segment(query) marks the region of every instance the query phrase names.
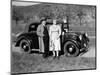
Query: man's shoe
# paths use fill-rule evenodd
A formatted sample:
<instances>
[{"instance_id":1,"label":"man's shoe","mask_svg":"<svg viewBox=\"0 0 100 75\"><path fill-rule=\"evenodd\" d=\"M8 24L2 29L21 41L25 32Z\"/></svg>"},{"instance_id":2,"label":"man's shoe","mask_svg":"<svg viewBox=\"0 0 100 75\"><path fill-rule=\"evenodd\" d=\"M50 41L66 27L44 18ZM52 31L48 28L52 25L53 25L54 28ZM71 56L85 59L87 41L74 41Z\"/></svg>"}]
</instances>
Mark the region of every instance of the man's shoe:
<instances>
[{"instance_id":1,"label":"man's shoe","mask_svg":"<svg viewBox=\"0 0 100 75\"><path fill-rule=\"evenodd\" d=\"M43 58L46 58L49 57L45 54L43 54Z\"/></svg>"},{"instance_id":2,"label":"man's shoe","mask_svg":"<svg viewBox=\"0 0 100 75\"><path fill-rule=\"evenodd\" d=\"M47 55L43 54L43 58L46 58L46 56Z\"/></svg>"},{"instance_id":3,"label":"man's shoe","mask_svg":"<svg viewBox=\"0 0 100 75\"><path fill-rule=\"evenodd\" d=\"M55 59L57 57L55 56L52 58Z\"/></svg>"}]
</instances>

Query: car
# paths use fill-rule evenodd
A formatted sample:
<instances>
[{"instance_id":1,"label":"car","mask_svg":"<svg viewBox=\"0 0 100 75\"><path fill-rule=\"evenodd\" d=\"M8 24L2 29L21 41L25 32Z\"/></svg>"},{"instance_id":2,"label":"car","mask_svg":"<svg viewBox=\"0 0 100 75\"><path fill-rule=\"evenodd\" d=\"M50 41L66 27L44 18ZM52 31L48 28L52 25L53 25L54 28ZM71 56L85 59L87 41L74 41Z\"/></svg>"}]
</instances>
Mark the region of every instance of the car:
<instances>
[{"instance_id":1,"label":"car","mask_svg":"<svg viewBox=\"0 0 100 75\"><path fill-rule=\"evenodd\" d=\"M61 40L61 49L60 53L61 53L68 57L75 57L83 54L88 51L89 43L89 39L86 33L78 32L73 32L67 31L69 32L64 31L64 34L60 36ZM26 24L25 31L19 35L18 36L16 40L16 44L15 45L16 47L20 47L21 50L26 53L31 53L31 51L36 51L40 52L39 48L39 44L38 37L36 33L37 28L40 23L39 22L35 22L33 23L29 23L27 26ZM49 26L53 23L47 23L46 25L49 29ZM67 29L62 29L65 30Z\"/></svg>"}]
</instances>

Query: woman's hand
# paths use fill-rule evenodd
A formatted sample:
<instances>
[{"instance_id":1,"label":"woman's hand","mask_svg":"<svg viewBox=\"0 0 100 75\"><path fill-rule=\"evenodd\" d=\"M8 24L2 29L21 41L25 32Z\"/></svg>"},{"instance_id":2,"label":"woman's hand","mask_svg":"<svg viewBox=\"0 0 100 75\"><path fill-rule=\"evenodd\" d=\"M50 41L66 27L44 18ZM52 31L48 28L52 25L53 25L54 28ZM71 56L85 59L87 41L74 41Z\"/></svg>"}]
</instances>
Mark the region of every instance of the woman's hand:
<instances>
[{"instance_id":1,"label":"woman's hand","mask_svg":"<svg viewBox=\"0 0 100 75\"><path fill-rule=\"evenodd\" d=\"M59 35L57 35L56 39L59 39Z\"/></svg>"}]
</instances>

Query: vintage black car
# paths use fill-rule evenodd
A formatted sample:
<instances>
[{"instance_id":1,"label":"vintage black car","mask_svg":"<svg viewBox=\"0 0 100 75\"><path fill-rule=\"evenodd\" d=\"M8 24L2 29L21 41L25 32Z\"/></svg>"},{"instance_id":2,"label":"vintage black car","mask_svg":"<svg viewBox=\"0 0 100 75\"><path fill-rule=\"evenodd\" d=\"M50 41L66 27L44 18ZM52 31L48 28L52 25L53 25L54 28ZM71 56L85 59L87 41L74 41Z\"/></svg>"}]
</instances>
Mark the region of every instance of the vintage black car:
<instances>
[{"instance_id":1,"label":"vintage black car","mask_svg":"<svg viewBox=\"0 0 100 75\"><path fill-rule=\"evenodd\" d=\"M67 55L65 56L69 56L73 57L81 55L88 51L88 47L89 39L86 33L76 32L77 33L73 32L67 31L69 32L64 32L63 36L62 34L61 37L61 53ZM30 53L32 51L36 51L40 52L39 47L38 37L36 33L37 28L39 24L40 23L28 23L30 24L26 25L24 33L23 33L19 35L18 36L16 40L16 45L14 46L19 47L20 47L21 50L26 53ZM52 23L49 23L45 24L49 27L51 24Z\"/></svg>"}]
</instances>

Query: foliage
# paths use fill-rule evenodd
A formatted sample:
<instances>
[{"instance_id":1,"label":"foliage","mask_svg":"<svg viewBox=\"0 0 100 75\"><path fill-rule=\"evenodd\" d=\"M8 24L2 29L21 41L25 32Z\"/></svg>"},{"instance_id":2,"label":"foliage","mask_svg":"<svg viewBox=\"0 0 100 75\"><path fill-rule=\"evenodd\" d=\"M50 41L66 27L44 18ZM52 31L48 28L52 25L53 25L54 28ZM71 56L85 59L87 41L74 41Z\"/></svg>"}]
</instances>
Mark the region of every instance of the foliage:
<instances>
[{"instance_id":1,"label":"foliage","mask_svg":"<svg viewBox=\"0 0 100 75\"><path fill-rule=\"evenodd\" d=\"M83 23L87 23L93 21L91 20L95 20L95 7L93 6L89 6L91 7L87 6L73 5L58 4L54 4L50 3L51 4L47 3L49 4L39 4L32 6L17 7L17 5L13 10L13 20L16 20L16 22L22 19L27 23L29 20L34 20L32 21L36 20L40 20L42 18L49 18L53 19L55 18L63 20L64 18L68 20L66 21L70 23L68 24L79 25L83 25ZM89 18L90 16L90 20Z\"/></svg>"},{"instance_id":2,"label":"foliage","mask_svg":"<svg viewBox=\"0 0 100 75\"><path fill-rule=\"evenodd\" d=\"M85 16L86 16L85 10L84 12L82 9L79 9L77 12L77 16L78 16L80 21L80 25L82 25L82 20L84 17Z\"/></svg>"},{"instance_id":3,"label":"foliage","mask_svg":"<svg viewBox=\"0 0 100 75\"><path fill-rule=\"evenodd\" d=\"M21 11L14 9L13 10L12 15L12 19L16 21L16 25L18 22L19 21L23 19L23 13L22 15Z\"/></svg>"},{"instance_id":4,"label":"foliage","mask_svg":"<svg viewBox=\"0 0 100 75\"><path fill-rule=\"evenodd\" d=\"M39 18L45 18L43 17L48 18L52 18L54 16L51 9L49 5L46 5L46 6L42 8L42 9L39 13Z\"/></svg>"}]
</instances>

